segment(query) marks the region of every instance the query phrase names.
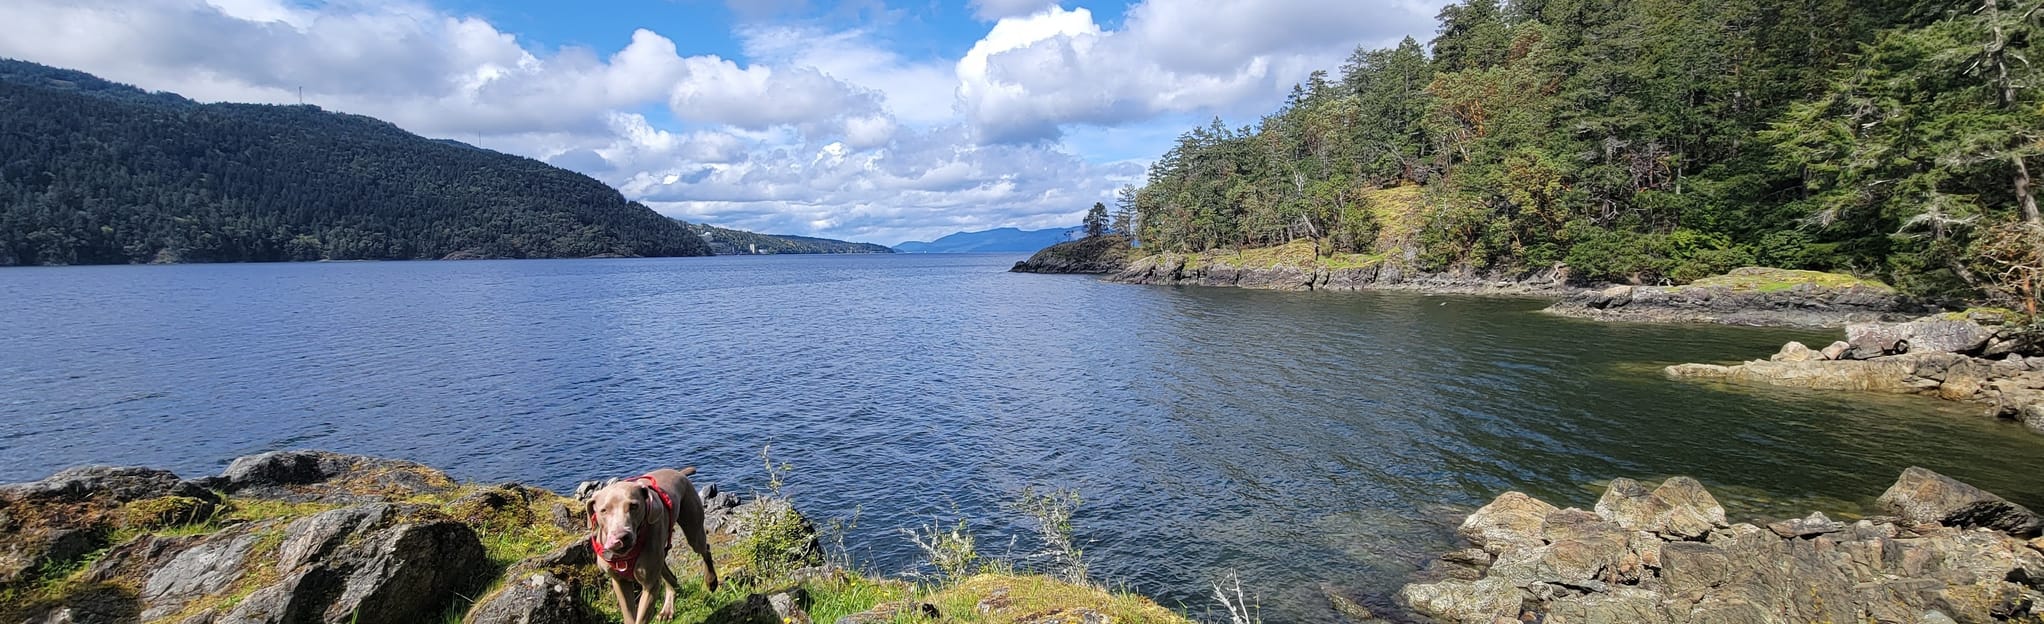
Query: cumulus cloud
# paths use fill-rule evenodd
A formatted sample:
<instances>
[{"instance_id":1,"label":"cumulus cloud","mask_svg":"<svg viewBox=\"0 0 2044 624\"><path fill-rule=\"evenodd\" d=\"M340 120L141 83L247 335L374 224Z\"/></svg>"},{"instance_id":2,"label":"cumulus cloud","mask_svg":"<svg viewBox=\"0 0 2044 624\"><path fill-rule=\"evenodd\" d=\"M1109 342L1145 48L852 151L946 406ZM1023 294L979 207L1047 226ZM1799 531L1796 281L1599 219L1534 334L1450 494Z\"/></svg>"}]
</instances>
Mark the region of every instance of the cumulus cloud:
<instances>
[{"instance_id":1,"label":"cumulus cloud","mask_svg":"<svg viewBox=\"0 0 2044 624\"><path fill-rule=\"evenodd\" d=\"M878 111L878 96L854 88L810 68L775 70L771 67L756 65L741 69L734 62L711 56L690 58L685 61L685 79L676 83L669 101L674 114L684 118L727 124L749 129L761 129L782 124L804 124Z\"/></svg>"},{"instance_id":2,"label":"cumulus cloud","mask_svg":"<svg viewBox=\"0 0 2044 624\"><path fill-rule=\"evenodd\" d=\"M1114 30L1084 7L1062 8L1051 0L972 0L970 9L990 26L963 56L910 55L895 28L909 11L864 0L835 3L724 0L741 20L730 27L740 50L708 55L649 28L619 28L616 51L538 47L482 18L450 13L419 1L311 3L294 0L12 0L0 4L0 54L80 70L205 101L297 102L302 87L307 103L386 119L420 134L466 140L588 173L672 216L761 231L821 235L891 243L968 229L1067 226L1120 185L1143 179L1142 159L1162 150L1189 117L1261 113L1310 70L1333 67L1355 44L1385 45L1408 32L1426 32L1441 0L1147 0L1129 7ZM1077 147L1112 145L1113 158L1081 158ZM1050 142L1072 127L1078 140ZM850 16L857 28L826 28Z\"/></svg>"},{"instance_id":3,"label":"cumulus cloud","mask_svg":"<svg viewBox=\"0 0 2044 624\"><path fill-rule=\"evenodd\" d=\"M646 28L634 31L625 47L605 59L584 48L568 48L546 57L526 50L517 38L480 19L450 16L426 7L402 4L300 7L275 0L140 0L116 3L76 3L59 0L22 0L0 7L0 54L88 70L110 78L175 91L196 99L287 103L296 101L301 87L308 102L384 118L421 133L452 135L546 131L601 132L611 112L663 101L682 119L757 128L779 124L805 124L828 129L843 117L875 110L876 97L810 69L739 65L715 56L681 56L674 41Z\"/></svg>"},{"instance_id":4,"label":"cumulus cloud","mask_svg":"<svg viewBox=\"0 0 2044 624\"><path fill-rule=\"evenodd\" d=\"M812 68L829 76L879 95L887 114L899 120L922 126L937 125L953 121L956 115L954 110L956 79L948 62L908 58L887 48L864 30L830 31L803 25L755 25L741 28L738 32L746 56L756 61L786 66Z\"/></svg>"},{"instance_id":5,"label":"cumulus cloud","mask_svg":"<svg viewBox=\"0 0 2044 624\"><path fill-rule=\"evenodd\" d=\"M1055 137L1065 124L1118 124L1162 114L1201 111L1245 113L1267 108L1280 94L1314 70L1332 68L1358 44L1382 47L1412 32L1424 32L1441 3L1436 0L1372 0L1337 4L1312 0L1149 0L1128 8L1122 30L1105 30L1088 9L1055 7L1026 15L1003 18L956 65L961 105L987 141L1034 141Z\"/></svg>"},{"instance_id":6,"label":"cumulus cloud","mask_svg":"<svg viewBox=\"0 0 2044 624\"><path fill-rule=\"evenodd\" d=\"M972 146L969 129L955 125L928 129L902 129L886 148L859 149L842 142L762 142L746 150L743 161L716 164L683 163L670 169L646 171L619 182L621 190L664 212L691 219L769 232L823 232L886 243L931 238L959 230L1007 225L1032 229L1073 225L1094 201L1110 201L1115 187L1142 178L1143 166L1131 163L1095 165L1062 151L1019 145Z\"/></svg>"}]
</instances>

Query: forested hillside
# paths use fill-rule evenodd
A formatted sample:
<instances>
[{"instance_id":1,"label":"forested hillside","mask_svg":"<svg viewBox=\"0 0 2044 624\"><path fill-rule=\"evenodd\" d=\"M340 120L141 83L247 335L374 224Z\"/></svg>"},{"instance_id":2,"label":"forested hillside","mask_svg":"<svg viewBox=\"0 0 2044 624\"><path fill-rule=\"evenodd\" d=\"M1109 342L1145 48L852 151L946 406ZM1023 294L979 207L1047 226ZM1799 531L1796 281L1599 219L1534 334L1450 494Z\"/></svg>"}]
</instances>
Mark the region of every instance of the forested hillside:
<instances>
[{"instance_id":1,"label":"forested hillside","mask_svg":"<svg viewBox=\"0 0 2044 624\"><path fill-rule=\"evenodd\" d=\"M2035 268L2044 264L2044 233L2030 192L2029 169L2044 150L2044 101L2036 92L2044 71L2031 49L2044 24L2043 0L1798 0L1792 3L1755 0L1466 0L1444 8L1431 48L1409 38L1393 49L1359 49L1337 73L1317 72L1282 108L1251 128L1215 124L1188 132L1153 166L1146 187L1124 190L1139 212L1141 240L1146 248L1179 251L1264 246L1312 236L1324 252L1372 253L1425 270L1514 274L1565 266L1576 281L1681 282L1748 264L1846 271L1877 276L1932 298L2028 300Z\"/></svg>"},{"instance_id":2,"label":"forested hillside","mask_svg":"<svg viewBox=\"0 0 2044 624\"><path fill-rule=\"evenodd\" d=\"M771 235L718 227L702 224L684 224L694 233L703 238L717 255L780 254L837 254L860 253L894 253L893 249L878 244L850 242L838 240L790 235Z\"/></svg>"},{"instance_id":3,"label":"forested hillside","mask_svg":"<svg viewBox=\"0 0 2044 624\"><path fill-rule=\"evenodd\" d=\"M174 95L149 93L78 72L0 59L0 265L380 259L434 259L452 256L516 258L709 255L708 246L685 228L593 179L533 160L417 136L375 119L325 112L315 107L196 103Z\"/></svg>"}]
</instances>

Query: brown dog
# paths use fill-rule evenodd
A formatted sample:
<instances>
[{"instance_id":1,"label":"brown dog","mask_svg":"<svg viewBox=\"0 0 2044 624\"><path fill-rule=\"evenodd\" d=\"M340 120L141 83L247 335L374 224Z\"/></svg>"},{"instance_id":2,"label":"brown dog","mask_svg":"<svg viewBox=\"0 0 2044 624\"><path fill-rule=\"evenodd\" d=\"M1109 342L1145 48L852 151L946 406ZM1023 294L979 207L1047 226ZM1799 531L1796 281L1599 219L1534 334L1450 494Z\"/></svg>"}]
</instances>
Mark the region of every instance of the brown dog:
<instances>
[{"instance_id":1,"label":"brown dog","mask_svg":"<svg viewBox=\"0 0 2044 624\"><path fill-rule=\"evenodd\" d=\"M608 575L625 624L644 624L654 589L666 585L660 621L673 618L675 597L679 585L667 562L674 527L679 525L691 549L702 557L707 587L714 592L719 583L705 533L703 503L687 477L695 472L693 466L679 470L659 469L637 478L615 482L596 492L590 501L591 544L597 555L598 563ZM640 587L636 610L629 607L622 582L631 581Z\"/></svg>"}]
</instances>

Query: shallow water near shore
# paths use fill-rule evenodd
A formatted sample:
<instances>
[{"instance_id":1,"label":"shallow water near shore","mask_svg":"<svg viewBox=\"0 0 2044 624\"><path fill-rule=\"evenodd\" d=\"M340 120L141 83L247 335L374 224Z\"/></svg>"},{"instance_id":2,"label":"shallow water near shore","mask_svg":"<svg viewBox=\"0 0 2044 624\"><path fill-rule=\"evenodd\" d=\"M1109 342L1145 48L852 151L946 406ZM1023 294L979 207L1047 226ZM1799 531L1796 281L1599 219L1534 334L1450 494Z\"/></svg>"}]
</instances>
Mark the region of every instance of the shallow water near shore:
<instances>
[{"instance_id":1,"label":"shallow water near shore","mask_svg":"<svg viewBox=\"0 0 2044 624\"><path fill-rule=\"evenodd\" d=\"M1074 521L1094 578L1202 614L1213 582L1237 573L1269 622L1326 621L1330 590L1377 608L1431 556L1460 546L1452 534L1463 513L1516 488L1560 505L1590 506L1610 477L1696 476L1726 503L1734 519L1807 513L1859 514L1909 464L1932 468L2038 509L2044 498L2044 437L1979 415L1980 408L1921 399L1704 385L1662 379L1662 364L1759 358L1791 338L1827 344L1835 332L1592 323L1536 314L1545 301L1390 293L1296 293L1110 285L1087 277L1004 274L1017 255L916 255L49 268L0 270L0 482L31 480L82 462L158 466L192 477L216 473L234 456L283 448L316 448L418 460L472 481L519 481L565 491L578 481L665 465L698 465L702 481L744 491L765 488L760 447L792 466L787 489L811 515L857 519L845 541L859 564L879 573L900 572L916 558L902 527L967 519L986 554L1030 553L1029 525L1004 505L1026 486L1075 488L1086 500Z\"/></svg>"}]
</instances>

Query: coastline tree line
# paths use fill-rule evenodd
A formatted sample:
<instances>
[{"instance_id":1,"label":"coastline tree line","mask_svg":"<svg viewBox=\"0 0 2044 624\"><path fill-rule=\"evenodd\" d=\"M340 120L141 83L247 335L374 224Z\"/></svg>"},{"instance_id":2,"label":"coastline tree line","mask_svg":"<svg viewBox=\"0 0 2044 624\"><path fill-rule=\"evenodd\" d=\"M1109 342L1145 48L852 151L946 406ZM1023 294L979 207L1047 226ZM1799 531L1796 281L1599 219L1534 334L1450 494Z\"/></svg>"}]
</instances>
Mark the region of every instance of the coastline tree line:
<instances>
[{"instance_id":1,"label":"coastline tree line","mask_svg":"<svg viewBox=\"0 0 2044 624\"><path fill-rule=\"evenodd\" d=\"M2030 176L2044 150L2044 106L2030 44L2044 31L2044 0L1512 0L1462 0L1443 9L1431 48L1409 38L1390 49L1358 49L1334 75L1317 71L1276 111L1251 127L1230 128L1219 121L1187 132L1153 166L1144 187L1122 189L1144 247L1187 252L1280 244L1307 236L1323 242L1322 252L1385 254L1425 270L1525 274L1564 264L1576 281L1683 282L1750 263L1878 275L1914 294L1940 299L2030 300L2044 240ZM1391 220L1403 221L1400 240L1379 240ZM1408 206L1382 206L1387 195L1419 198Z\"/></svg>"},{"instance_id":2,"label":"coastline tree line","mask_svg":"<svg viewBox=\"0 0 2044 624\"><path fill-rule=\"evenodd\" d=\"M533 160L451 142L428 140L372 118L326 112L315 107L196 103L171 94L145 92L78 72L0 58L0 194L0 266L21 265L499 257L511 258L710 255L701 237L593 179Z\"/></svg>"}]
</instances>

